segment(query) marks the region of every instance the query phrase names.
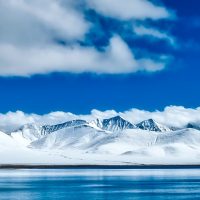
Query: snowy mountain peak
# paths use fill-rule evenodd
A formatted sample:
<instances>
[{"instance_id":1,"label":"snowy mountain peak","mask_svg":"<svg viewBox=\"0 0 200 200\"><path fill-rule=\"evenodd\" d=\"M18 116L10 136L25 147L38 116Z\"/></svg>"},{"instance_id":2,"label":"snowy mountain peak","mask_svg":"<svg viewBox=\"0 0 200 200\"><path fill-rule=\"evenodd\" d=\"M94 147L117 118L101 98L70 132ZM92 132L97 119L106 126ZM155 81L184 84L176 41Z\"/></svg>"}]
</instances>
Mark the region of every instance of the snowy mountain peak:
<instances>
[{"instance_id":1,"label":"snowy mountain peak","mask_svg":"<svg viewBox=\"0 0 200 200\"><path fill-rule=\"evenodd\" d=\"M120 116L116 116L108 119L103 119L102 121L98 120L97 121L98 124L97 124L101 129L113 132L120 131L127 129L132 129L137 127L128 121L124 119Z\"/></svg>"},{"instance_id":2,"label":"snowy mountain peak","mask_svg":"<svg viewBox=\"0 0 200 200\"><path fill-rule=\"evenodd\" d=\"M125 120L125 119L118 115L110 118L108 118L116 121L121 120Z\"/></svg>"},{"instance_id":3,"label":"snowy mountain peak","mask_svg":"<svg viewBox=\"0 0 200 200\"><path fill-rule=\"evenodd\" d=\"M160 132L164 132L171 131L171 129L166 126L160 124L156 122L156 121L152 119L147 119L149 120L145 120L135 125L139 128L145 130Z\"/></svg>"}]
</instances>

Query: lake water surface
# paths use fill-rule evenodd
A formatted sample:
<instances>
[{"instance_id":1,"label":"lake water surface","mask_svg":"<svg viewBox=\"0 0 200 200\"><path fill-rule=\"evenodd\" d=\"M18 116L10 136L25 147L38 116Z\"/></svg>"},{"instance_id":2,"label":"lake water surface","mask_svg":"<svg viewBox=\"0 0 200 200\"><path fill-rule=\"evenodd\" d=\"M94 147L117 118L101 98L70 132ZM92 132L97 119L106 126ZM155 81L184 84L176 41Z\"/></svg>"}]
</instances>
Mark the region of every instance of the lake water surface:
<instances>
[{"instance_id":1,"label":"lake water surface","mask_svg":"<svg viewBox=\"0 0 200 200\"><path fill-rule=\"evenodd\" d=\"M181 199L193 199L191 200L200 199L200 169L110 169L82 169L27 169L5 170L0 170L0 200L45 200L49 199L92 200L100 200L107 199L111 200L115 199L123 200L128 199L135 200L140 199L145 200L170 199L174 200Z\"/></svg>"}]
</instances>

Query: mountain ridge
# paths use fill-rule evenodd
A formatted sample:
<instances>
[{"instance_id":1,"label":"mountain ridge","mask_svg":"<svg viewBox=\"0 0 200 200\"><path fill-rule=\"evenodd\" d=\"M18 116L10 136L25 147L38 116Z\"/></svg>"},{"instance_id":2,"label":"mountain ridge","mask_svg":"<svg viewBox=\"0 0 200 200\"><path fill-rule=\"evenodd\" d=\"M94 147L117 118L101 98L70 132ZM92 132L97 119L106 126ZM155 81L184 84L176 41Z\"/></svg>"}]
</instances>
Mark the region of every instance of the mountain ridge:
<instances>
[{"instance_id":1,"label":"mountain ridge","mask_svg":"<svg viewBox=\"0 0 200 200\"><path fill-rule=\"evenodd\" d=\"M39 125L32 123L34 124L26 124L21 127L15 131L14 132L22 131L25 136L28 129L29 130L30 130L35 137L40 137L45 136L54 132L58 131L62 129L79 126L88 126L94 128L94 129L112 133L117 132L119 132L128 129L138 129L151 131L160 132L166 132L180 130L184 128L191 128L195 129L200 130L199 126L194 124L190 123L185 127L181 128L172 128L157 122L153 119L148 119L136 124L134 124L125 119L118 115L110 118L100 119L98 118L94 120L90 121L83 120L81 119L77 119L57 124L51 125Z\"/></svg>"},{"instance_id":2,"label":"mountain ridge","mask_svg":"<svg viewBox=\"0 0 200 200\"><path fill-rule=\"evenodd\" d=\"M22 131L25 136L28 129L29 130L37 137L44 136L45 136L54 132L58 131L62 129L80 126L88 126L98 130L100 130L113 133L113 132L117 132L122 131L128 129L135 129L140 128L138 129L153 131L160 132L171 131L169 127L168 129L167 127L156 122L152 119L147 120L143 121L142 122L137 124L133 124L127 120L118 115L113 117L104 119L97 119L90 121L83 120L81 119L77 119L69 121L62 123L51 125L39 125L32 123L34 124L26 124L15 131L14 132ZM150 122L148 123L145 122Z\"/></svg>"}]
</instances>

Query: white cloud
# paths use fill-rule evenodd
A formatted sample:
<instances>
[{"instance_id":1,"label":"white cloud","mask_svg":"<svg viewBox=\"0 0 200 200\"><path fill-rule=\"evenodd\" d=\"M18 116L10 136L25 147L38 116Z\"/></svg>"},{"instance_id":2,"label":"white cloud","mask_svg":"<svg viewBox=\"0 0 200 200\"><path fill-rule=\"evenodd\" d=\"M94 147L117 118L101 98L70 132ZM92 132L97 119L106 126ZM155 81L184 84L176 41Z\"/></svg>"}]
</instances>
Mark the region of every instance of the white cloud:
<instances>
[{"instance_id":1,"label":"white cloud","mask_svg":"<svg viewBox=\"0 0 200 200\"><path fill-rule=\"evenodd\" d=\"M168 41L170 44L174 45L175 43L174 38L165 32L163 32L159 30L156 29L143 26L135 26L134 28L134 32L139 36L154 37L152 38L162 39Z\"/></svg>"},{"instance_id":2,"label":"white cloud","mask_svg":"<svg viewBox=\"0 0 200 200\"><path fill-rule=\"evenodd\" d=\"M62 123L62 122L71 120L77 118L77 116L72 114L73 113L57 112L52 112L48 114L44 115L32 114L27 114L21 111L17 111L15 112L9 112L5 114L0 114L0 130L7 132L11 131L16 130L20 127L26 124L34 123L41 124L53 124Z\"/></svg>"},{"instance_id":3,"label":"white cloud","mask_svg":"<svg viewBox=\"0 0 200 200\"><path fill-rule=\"evenodd\" d=\"M149 18L155 20L166 18L170 18L173 16L172 12L168 10L164 7L155 5L151 1L147 0L96 0L86 0L90 7L91 8L95 10L99 13L105 16L108 16L113 18L117 18L121 20L138 19L145 19Z\"/></svg>"},{"instance_id":4,"label":"white cloud","mask_svg":"<svg viewBox=\"0 0 200 200\"><path fill-rule=\"evenodd\" d=\"M13 32L9 34L11 37L15 37L15 32L18 31L22 34L29 35L33 35L27 32L35 31L35 25L38 32L43 36L46 34L50 34L54 36L61 37L68 40L71 39L78 39L84 36L88 30L90 25L84 18L83 13L79 12L70 4L65 4L65 6L62 5L62 1L58 0L59 1L53 0L42 0L44 1L36 0L29 0L31 1L23 0L9 0L5 1L0 1L0 12L1 17L0 22L3 27L0 32L2 34L6 34L7 29L12 29L11 25L14 25ZM35 40L32 42L36 42Z\"/></svg>"},{"instance_id":5,"label":"white cloud","mask_svg":"<svg viewBox=\"0 0 200 200\"><path fill-rule=\"evenodd\" d=\"M166 60L156 61L146 58L136 60L134 56L130 50L125 42L119 37L115 35L110 41L110 45L106 48L104 52L98 52L95 48L89 47L82 47L79 45L74 45L70 47L65 47L53 44L43 47L26 47L26 48L15 46L8 44L0 44L0 75L5 76L17 75L20 76L26 76L36 74L42 74L52 72L70 72L79 73L84 72L107 73L113 74L120 73L126 73L135 72L140 70L149 71L155 71L160 70L165 67Z\"/></svg>"},{"instance_id":6,"label":"white cloud","mask_svg":"<svg viewBox=\"0 0 200 200\"><path fill-rule=\"evenodd\" d=\"M162 124L164 124L168 126L181 127L185 126L186 125L191 122L200 124L200 107L196 108L197 109L185 108L181 106L168 106L170 107L166 107L163 111L155 111L151 112L143 110L136 109L132 109L123 113L121 113L122 116L134 123L137 123L143 120L151 118Z\"/></svg>"},{"instance_id":7,"label":"white cloud","mask_svg":"<svg viewBox=\"0 0 200 200\"><path fill-rule=\"evenodd\" d=\"M0 114L0 130L5 131L9 131L14 130L25 124L29 123L48 124L55 124L64 122L75 119L82 119L90 121L97 118L104 119L102 118L107 118L119 115L133 123L137 123L147 119L151 118L162 124L169 126L178 127L183 127L187 125L187 124L191 122L200 124L200 107L193 109L189 108L185 108L181 106L170 106L161 111L156 111L150 112L145 110L133 109L119 113L114 110L101 111L93 109L90 114L86 115L76 115L71 113L61 112L62 111L56 112L52 112L48 114L43 115L33 114L27 114L21 111L13 112L9 112L5 114Z\"/></svg>"},{"instance_id":8,"label":"white cloud","mask_svg":"<svg viewBox=\"0 0 200 200\"><path fill-rule=\"evenodd\" d=\"M111 38L108 46L104 48L104 51L100 51L93 47L86 47L79 45L78 41L84 41L85 34L89 32L91 26L96 26L86 20L83 11L86 8L80 8L80 5L71 0L66 1L62 0L9 0L0 2L0 76L28 76L36 74L44 74L54 72L66 72L79 73L86 72L114 74L127 73L133 73L139 71L148 71L152 72L164 69L167 64L169 59L161 56L156 59L145 57L140 59L136 59L134 54L122 38L116 35ZM168 17L169 13L164 7L158 7L147 1L143 0L135 0L134 4L128 0L126 4L122 1L116 0L114 5L120 8L129 4L130 9L126 10L129 16L135 8L140 8L141 13L133 12L132 18L147 18L158 19ZM100 1L95 1L98 5L94 7L100 9L105 6L105 11L114 0L106 1L102 0ZM56 40L64 41L67 45L62 45L56 42ZM87 3L93 5L93 1ZM75 1L80 3L82 1ZM87 7L88 5L83 4Z\"/></svg>"},{"instance_id":9,"label":"white cloud","mask_svg":"<svg viewBox=\"0 0 200 200\"><path fill-rule=\"evenodd\" d=\"M28 115L20 111L16 111L18 112L9 112L5 114L0 114L0 130L5 131L9 131L17 129L20 126L24 124L30 123L34 123L35 121L35 117L33 117L37 115Z\"/></svg>"}]
</instances>

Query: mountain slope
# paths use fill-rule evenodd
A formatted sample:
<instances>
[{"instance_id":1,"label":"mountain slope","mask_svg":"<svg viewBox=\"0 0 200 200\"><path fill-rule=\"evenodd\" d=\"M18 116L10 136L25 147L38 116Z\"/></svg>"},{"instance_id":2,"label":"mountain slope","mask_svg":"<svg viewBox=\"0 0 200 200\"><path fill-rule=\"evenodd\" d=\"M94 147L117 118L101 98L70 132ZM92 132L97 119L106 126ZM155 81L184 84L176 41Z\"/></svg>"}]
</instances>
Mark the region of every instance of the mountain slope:
<instances>
[{"instance_id":1,"label":"mountain slope","mask_svg":"<svg viewBox=\"0 0 200 200\"><path fill-rule=\"evenodd\" d=\"M10 136L5 133L4 133L0 131L0 151L4 149L8 149L11 148L16 147L15 141L13 140L12 139Z\"/></svg>"},{"instance_id":2,"label":"mountain slope","mask_svg":"<svg viewBox=\"0 0 200 200\"><path fill-rule=\"evenodd\" d=\"M106 135L109 134L104 131L97 130L92 127L88 125L79 125L81 126L72 127L64 129L61 129L43 137L43 138L33 142L29 145L33 148L41 148L56 149L71 148L75 148L79 150L89 148L90 144L100 140Z\"/></svg>"},{"instance_id":3,"label":"mountain slope","mask_svg":"<svg viewBox=\"0 0 200 200\"><path fill-rule=\"evenodd\" d=\"M41 133L42 127L40 125L34 124L27 124L23 126L22 127L15 131L10 133L9 135L19 144L24 145L22 146L27 146L31 142L39 139L43 137L43 135Z\"/></svg>"},{"instance_id":4,"label":"mountain slope","mask_svg":"<svg viewBox=\"0 0 200 200\"><path fill-rule=\"evenodd\" d=\"M127 129L121 132L116 133L112 134L102 131L98 131L88 126L83 127L64 129L53 133L43 138L31 143L31 148L42 149L57 149L68 150L72 149L74 150L81 151L84 153L88 152L96 154L110 154L121 155L129 153L139 155L146 154L150 153L152 149L160 149L160 151L170 155L172 154L182 152L181 148L186 149L192 149L199 148L200 144L200 131L193 129L187 129L176 131L167 132L164 134L160 134L160 132L136 129ZM159 150L157 153L159 154Z\"/></svg>"}]
</instances>

